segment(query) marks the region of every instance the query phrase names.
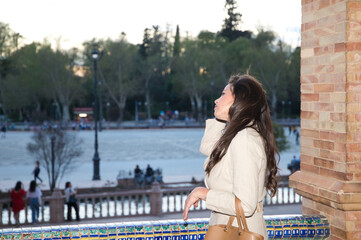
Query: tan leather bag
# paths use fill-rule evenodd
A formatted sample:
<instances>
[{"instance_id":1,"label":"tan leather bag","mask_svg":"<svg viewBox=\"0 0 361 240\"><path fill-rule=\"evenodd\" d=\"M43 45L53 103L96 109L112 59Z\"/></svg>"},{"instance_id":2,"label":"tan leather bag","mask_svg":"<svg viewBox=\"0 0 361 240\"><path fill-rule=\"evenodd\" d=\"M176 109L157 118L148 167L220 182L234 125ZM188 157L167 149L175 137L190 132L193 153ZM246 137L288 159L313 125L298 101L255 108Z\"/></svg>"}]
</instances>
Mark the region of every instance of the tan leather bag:
<instances>
[{"instance_id":1,"label":"tan leather bag","mask_svg":"<svg viewBox=\"0 0 361 240\"><path fill-rule=\"evenodd\" d=\"M263 240L264 238L262 235L249 231L246 220L243 208L242 208L240 199L235 196L236 216L239 228L232 226L235 217L231 215L227 224L228 225L219 224L210 226L205 236L205 240Z\"/></svg>"}]
</instances>

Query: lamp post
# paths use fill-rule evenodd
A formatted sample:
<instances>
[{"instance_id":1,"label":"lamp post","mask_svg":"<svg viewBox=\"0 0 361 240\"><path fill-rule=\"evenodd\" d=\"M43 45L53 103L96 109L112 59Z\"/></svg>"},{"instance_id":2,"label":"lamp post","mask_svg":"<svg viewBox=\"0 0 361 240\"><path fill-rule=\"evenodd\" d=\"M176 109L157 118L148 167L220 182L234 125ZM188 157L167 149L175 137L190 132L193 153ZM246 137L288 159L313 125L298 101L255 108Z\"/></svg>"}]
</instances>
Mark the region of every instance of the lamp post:
<instances>
[{"instance_id":1,"label":"lamp post","mask_svg":"<svg viewBox=\"0 0 361 240\"><path fill-rule=\"evenodd\" d=\"M99 124L99 131L101 132L103 128L103 124L102 126L103 120L103 112L102 95L102 90L101 88L102 84L101 79L98 83L98 84L100 88L98 96L99 102L98 100L99 106L99 117L100 115Z\"/></svg>"},{"instance_id":2,"label":"lamp post","mask_svg":"<svg viewBox=\"0 0 361 240\"><path fill-rule=\"evenodd\" d=\"M289 107L289 118L291 118L292 114L292 106L291 108L292 102L290 101L288 101Z\"/></svg>"},{"instance_id":3,"label":"lamp post","mask_svg":"<svg viewBox=\"0 0 361 240\"><path fill-rule=\"evenodd\" d=\"M137 125L138 123L139 118L138 113L138 101L135 101L135 121Z\"/></svg>"},{"instance_id":4,"label":"lamp post","mask_svg":"<svg viewBox=\"0 0 361 240\"><path fill-rule=\"evenodd\" d=\"M51 177L52 175L51 180L51 191L53 191L55 187L55 152L54 147L55 149L55 142L56 138L55 136L51 136Z\"/></svg>"},{"instance_id":5,"label":"lamp post","mask_svg":"<svg viewBox=\"0 0 361 240\"><path fill-rule=\"evenodd\" d=\"M100 158L98 152L98 107L97 84L96 74L97 66L97 62L99 55L98 48L94 47L91 54L93 59L93 67L94 73L93 71L94 89L94 112L95 132L95 152L93 158L93 166L94 170L93 175L93 180L100 180L100 167L99 169L100 162Z\"/></svg>"}]
</instances>

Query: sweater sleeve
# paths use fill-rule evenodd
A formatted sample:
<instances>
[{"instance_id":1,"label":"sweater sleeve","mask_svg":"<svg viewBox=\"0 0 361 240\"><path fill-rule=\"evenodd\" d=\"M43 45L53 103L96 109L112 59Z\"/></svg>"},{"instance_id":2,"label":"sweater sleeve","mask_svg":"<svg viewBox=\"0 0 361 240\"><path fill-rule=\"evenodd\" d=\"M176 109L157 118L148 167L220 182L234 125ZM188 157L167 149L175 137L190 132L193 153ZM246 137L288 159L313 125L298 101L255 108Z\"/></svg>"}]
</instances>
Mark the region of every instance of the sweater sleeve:
<instances>
[{"instance_id":1,"label":"sweater sleeve","mask_svg":"<svg viewBox=\"0 0 361 240\"><path fill-rule=\"evenodd\" d=\"M233 181L232 192L228 192L219 190L210 190L207 195L206 200L206 204L208 209L230 215L235 215L235 195L240 199L246 216L251 216L256 209L258 201L259 174L261 166L261 158L259 154L259 150L260 148L254 139L248 137L246 131L237 134L231 143L228 150L230 155L233 171Z\"/></svg>"},{"instance_id":2,"label":"sweater sleeve","mask_svg":"<svg viewBox=\"0 0 361 240\"><path fill-rule=\"evenodd\" d=\"M208 157L209 157L216 143L222 135L222 131L225 127L225 123L223 123L215 119L208 119L206 122L205 132L201 142L200 151L203 154Z\"/></svg>"}]
</instances>

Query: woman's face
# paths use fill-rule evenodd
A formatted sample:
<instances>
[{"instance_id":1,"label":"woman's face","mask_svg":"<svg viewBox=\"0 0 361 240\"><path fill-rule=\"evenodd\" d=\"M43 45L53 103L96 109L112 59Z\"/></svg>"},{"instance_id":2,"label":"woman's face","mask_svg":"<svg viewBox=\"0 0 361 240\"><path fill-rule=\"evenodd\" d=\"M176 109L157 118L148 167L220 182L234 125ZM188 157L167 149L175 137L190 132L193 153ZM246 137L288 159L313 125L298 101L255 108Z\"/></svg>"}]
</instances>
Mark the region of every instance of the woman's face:
<instances>
[{"instance_id":1,"label":"woman's face","mask_svg":"<svg viewBox=\"0 0 361 240\"><path fill-rule=\"evenodd\" d=\"M232 92L231 90L231 86L229 83L224 89L222 92L221 96L217 99L215 101L214 116L218 119L226 121L229 121L229 109L231 105L232 105L234 101L234 97Z\"/></svg>"}]
</instances>

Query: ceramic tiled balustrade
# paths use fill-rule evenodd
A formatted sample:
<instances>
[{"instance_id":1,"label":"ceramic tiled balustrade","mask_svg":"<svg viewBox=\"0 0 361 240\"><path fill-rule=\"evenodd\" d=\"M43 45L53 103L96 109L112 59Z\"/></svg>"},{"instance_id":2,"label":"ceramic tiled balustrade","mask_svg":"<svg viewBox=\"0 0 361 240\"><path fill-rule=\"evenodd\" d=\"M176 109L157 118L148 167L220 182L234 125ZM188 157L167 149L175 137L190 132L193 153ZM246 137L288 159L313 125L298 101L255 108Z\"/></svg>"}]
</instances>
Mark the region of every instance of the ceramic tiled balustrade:
<instances>
[{"instance_id":1,"label":"ceramic tiled balustrade","mask_svg":"<svg viewBox=\"0 0 361 240\"><path fill-rule=\"evenodd\" d=\"M208 228L208 218L197 218L186 221L180 220L146 221L140 222L124 222L104 224L91 224L69 225L42 227L0 229L1 240L15 239L32 240L52 240L75 239L101 240L106 239L117 240L121 239L128 240L203 240ZM280 218L276 216L266 216L265 220L268 232L269 239L326 239L330 234L330 229L328 221L325 217L318 215L305 215L301 216L293 216Z\"/></svg>"}]
</instances>

